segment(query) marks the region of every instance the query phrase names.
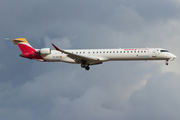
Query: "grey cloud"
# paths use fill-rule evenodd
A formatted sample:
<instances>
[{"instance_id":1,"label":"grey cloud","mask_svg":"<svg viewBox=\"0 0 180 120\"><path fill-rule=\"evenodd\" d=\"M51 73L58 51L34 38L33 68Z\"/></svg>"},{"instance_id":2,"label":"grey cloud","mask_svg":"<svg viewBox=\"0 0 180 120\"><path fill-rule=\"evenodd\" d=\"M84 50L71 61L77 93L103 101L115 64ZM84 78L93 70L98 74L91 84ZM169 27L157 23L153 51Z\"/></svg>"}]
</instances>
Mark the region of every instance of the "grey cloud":
<instances>
[{"instance_id":1,"label":"grey cloud","mask_svg":"<svg viewBox=\"0 0 180 120\"><path fill-rule=\"evenodd\" d=\"M85 119L83 118L92 119L108 119L113 118L115 119L121 117L118 113L121 111L122 112L127 109L127 104L126 99L128 99L127 94L130 90L126 87L132 88L130 87L144 79L144 75L147 72L140 72L136 70L132 69L127 69L131 67L129 66L134 66L133 62L128 65L121 64L121 68L127 68L126 70L117 67L111 70L110 69L102 70L116 64L108 63L100 67L92 67L93 70L88 73L85 71L77 71L78 68L74 69L64 67L64 69L54 70L50 69L49 73L42 74L30 81L18 87L14 88L10 86L11 89L5 87L4 92L10 91L2 96L2 91L1 94L2 98L6 98L6 102L2 100L1 103L5 106L13 107L11 105L15 106L14 110L17 106L31 112L33 117L40 117L43 112L43 117L41 118L47 117L57 119L71 119L75 117L77 119ZM124 74L128 71L133 76L137 75L132 79ZM138 65L142 69L148 67L147 65L143 66L139 63ZM41 68L36 68L37 70L41 70ZM100 71L98 73L95 71ZM5 119L7 117L4 115ZM93 76L89 75L93 74ZM104 80L104 76L106 77ZM10 95L13 94L13 96ZM11 104L8 103L11 102Z\"/></svg>"},{"instance_id":2,"label":"grey cloud","mask_svg":"<svg viewBox=\"0 0 180 120\"><path fill-rule=\"evenodd\" d=\"M179 117L179 101L180 97L177 95L179 90L179 75L172 73L168 73L157 77L153 77L150 79L149 80L146 86L142 89L138 91L134 92L129 101L132 108L133 108L130 112L129 114L131 114L133 119L175 119L175 120L179 119L180 115Z\"/></svg>"},{"instance_id":3,"label":"grey cloud","mask_svg":"<svg viewBox=\"0 0 180 120\"><path fill-rule=\"evenodd\" d=\"M67 49L72 47L70 46L72 46L70 42L70 38L66 37L62 38L58 38L50 39L47 35L44 39L45 45L46 47L50 47L48 46L52 44L50 43L52 43L61 48L66 48Z\"/></svg>"},{"instance_id":4,"label":"grey cloud","mask_svg":"<svg viewBox=\"0 0 180 120\"><path fill-rule=\"evenodd\" d=\"M179 15L178 10L179 12L179 5L176 1L164 0L165 1L159 0L145 1L141 0L137 0L135 1L131 0L127 2L125 2L129 5L133 6L134 10L137 11L142 18L150 22L154 22L155 20L157 23L157 20L164 21L169 20L167 19L177 18Z\"/></svg>"},{"instance_id":5,"label":"grey cloud","mask_svg":"<svg viewBox=\"0 0 180 120\"><path fill-rule=\"evenodd\" d=\"M164 62L136 62L109 62L96 66L92 66L90 71L86 71L78 65L63 63L43 63L24 59L19 57L20 50L9 41L2 40L0 46L0 51L1 57L0 62L0 115L2 120L17 119L25 119L29 120L34 119L41 119L45 120L54 119L79 119L99 119L112 119L116 120L123 119L137 119L141 118L162 119L170 118L179 119L179 99L178 94L179 88L178 84L179 76L177 71L178 67L174 70L169 70L174 73L166 72L162 72ZM53 1L44 0L34 1L15 1L10 0L6 1L1 1L0 8L1 21L0 26L0 34L2 38L7 37L13 38L20 37L25 37L34 48L52 47L50 43L53 42L60 48L102 48L135 47L165 47L174 53L179 56L178 50L179 36L179 20L178 16L179 12L179 6L173 1L143 1L137 0L133 1L129 0L116 0L110 1L106 0L100 1L86 1L82 0L74 1L70 0L62 1L53 0ZM172 62L175 66L179 65L178 59ZM165 67L173 69L172 66Z\"/></svg>"}]
</instances>

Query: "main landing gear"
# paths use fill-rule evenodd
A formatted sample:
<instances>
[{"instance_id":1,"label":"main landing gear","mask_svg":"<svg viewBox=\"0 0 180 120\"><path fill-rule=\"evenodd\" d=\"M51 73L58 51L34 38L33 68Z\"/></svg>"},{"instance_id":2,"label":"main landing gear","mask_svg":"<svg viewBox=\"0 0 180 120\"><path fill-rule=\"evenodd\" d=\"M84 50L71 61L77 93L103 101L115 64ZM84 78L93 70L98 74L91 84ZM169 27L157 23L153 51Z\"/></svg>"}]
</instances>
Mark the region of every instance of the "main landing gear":
<instances>
[{"instance_id":1,"label":"main landing gear","mask_svg":"<svg viewBox=\"0 0 180 120\"><path fill-rule=\"evenodd\" d=\"M87 69L85 70L90 70L89 63L88 65L86 60L80 60L82 61L81 66L81 67Z\"/></svg>"},{"instance_id":2,"label":"main landing gear","mask_svg":"<svg viewBox=\"0 0 180 120\"><path fill-rule=\"evenodd\" d=\"M87 69L85 70L90 70L90 69L89 65L81 64L81 67Z\"/></svg>"},{"instance_id":3,"label":"main landing gear","mask_svg":"<svg viewBox=\"0 0 180 120\"><path fill-rule=\"evenodd\" d=\"M90 70L90 68L88 64L85 68L86 70Z\"/></svg>"}]
</instances>

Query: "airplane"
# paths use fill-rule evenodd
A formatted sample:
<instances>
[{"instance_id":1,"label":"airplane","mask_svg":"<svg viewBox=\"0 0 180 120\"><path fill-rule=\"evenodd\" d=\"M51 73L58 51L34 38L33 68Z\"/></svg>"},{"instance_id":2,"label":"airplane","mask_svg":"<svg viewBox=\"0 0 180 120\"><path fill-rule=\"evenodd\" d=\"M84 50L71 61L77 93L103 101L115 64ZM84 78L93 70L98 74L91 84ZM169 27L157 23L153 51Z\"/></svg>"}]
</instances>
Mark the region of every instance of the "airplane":
<instances>
[{"instance_id":1,"label":"airplane","mask_svg":"<svg viewBox=\"0 0 180 120\"><path fill-rule=\"evenodd\" d=\"M21 38L11 39L8 38L8 40L12 40L13 43L18 45L22 53L20 56L26 58L35 60L43 62L64 62L69 63L80 64L83 69L84 67L87 71L88 70L90 69L89 65L96 65L104 63L102 62L113 61L129 61L136 60L134 61L141 60L145 60L143 61L152 60L165 60L167 66L169 61L173 61L176 57L176 56L168 51L168 50L160 48L129 48L121 49L123 48L115 49L77 49L63 50L52 44L53 46L56 50L52 50L49 48L35 49L29 44L25 38Z\"/></svg>"}]
</instances>

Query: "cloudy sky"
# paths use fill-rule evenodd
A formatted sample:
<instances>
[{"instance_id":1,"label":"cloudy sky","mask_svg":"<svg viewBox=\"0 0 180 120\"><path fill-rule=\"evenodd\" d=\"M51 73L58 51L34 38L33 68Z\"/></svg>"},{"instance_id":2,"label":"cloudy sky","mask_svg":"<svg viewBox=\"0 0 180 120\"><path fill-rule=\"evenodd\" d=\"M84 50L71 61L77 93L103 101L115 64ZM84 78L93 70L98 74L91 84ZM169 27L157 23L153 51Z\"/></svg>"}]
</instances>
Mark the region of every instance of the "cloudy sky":
<instances>
[{"instance_id":1,"label":"cloudy sky","mask_svg":"<svg viewBox=\"0 0 180 120\"><path fill-rule=\"evenodd\" d=\"M53 49L51 42L63 49L105 48L158 47L167 49L178 57L180 55L179 51L180 37L180 0L25 0L0 0L0 56L0 119L5 120L98 120L167 120L171 119L176 120L180 120L180 62L178 58L165 67L165 61L157 61L113 62L108 62L101 65L91 66L91 70L87 71L83 69L78 65L63 63L44 63L26 59L19 57L20 52L19 48L10 41L5 40L2 38L14 38L25 37L34 48L40 48L49 47Z\"/></svg>"}]
</instances>

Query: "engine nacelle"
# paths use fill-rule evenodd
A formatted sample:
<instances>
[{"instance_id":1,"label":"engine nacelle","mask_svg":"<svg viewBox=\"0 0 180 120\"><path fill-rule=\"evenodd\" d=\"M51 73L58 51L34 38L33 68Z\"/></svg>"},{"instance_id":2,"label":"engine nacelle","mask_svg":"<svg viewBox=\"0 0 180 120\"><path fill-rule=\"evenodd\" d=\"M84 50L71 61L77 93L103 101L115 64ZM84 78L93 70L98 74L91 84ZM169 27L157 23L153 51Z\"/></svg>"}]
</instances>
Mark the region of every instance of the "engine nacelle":
<instances>
[{"instance_id":1,"label":"engine nacelle","mask_svg":"<svg viewBox=\"0 0 180 120\"><path fill-rule=\"evenodd\" d=\"M51 49L49 48L43 48L39 50L35 53L42 55L47 55L51 54Z\"/></svg>"}]
</instances>

